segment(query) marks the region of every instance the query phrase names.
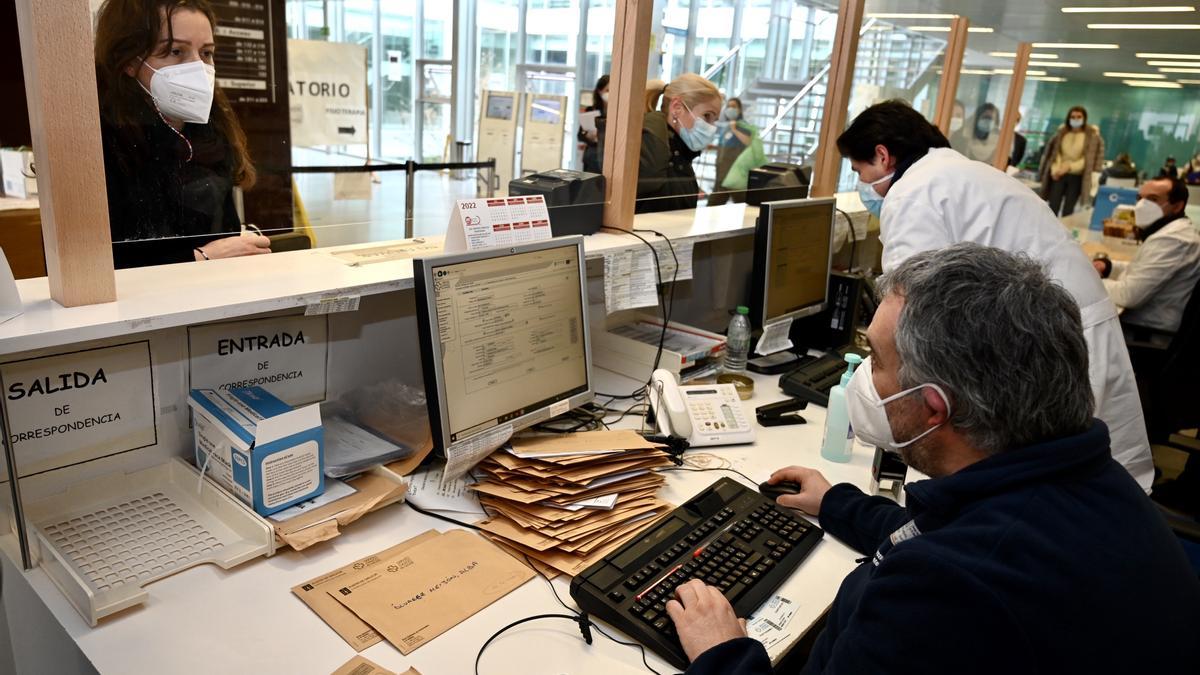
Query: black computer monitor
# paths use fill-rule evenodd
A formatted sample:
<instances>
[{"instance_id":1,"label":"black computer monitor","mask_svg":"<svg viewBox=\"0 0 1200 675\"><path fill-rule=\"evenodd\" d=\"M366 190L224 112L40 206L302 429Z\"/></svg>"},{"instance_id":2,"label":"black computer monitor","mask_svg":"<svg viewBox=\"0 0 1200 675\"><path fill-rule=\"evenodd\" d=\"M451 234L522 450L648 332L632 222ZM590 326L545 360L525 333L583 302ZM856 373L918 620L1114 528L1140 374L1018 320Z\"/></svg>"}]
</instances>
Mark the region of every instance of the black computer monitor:
<instances>
[{"instance_id":1,"label":"black computer monitor","mask_svg":"<svg viewBox=\"0 0 1200 675\"><path fill-rule=\"evenodd\" d=\"M585 261L582 237L574 236L515 246L414 260L417 317L427 400L435 444L441 451L508 424L515 432L590 401L594 396L587 314Z\"/></svg>"},{"instance_id":2,"label":"black computer monitor","mask_svg":"<svg viewBox=\"0 0 1200 675\"><path fill-rule=\"evenodd\" d=\"M821 312L827 307L830 269L833 253L835 198L823 198L767 202L761 205L755 232L754 261L751 279L751 321L758 328L783 320L800 318Z\"/></svg>"}]
</instances>

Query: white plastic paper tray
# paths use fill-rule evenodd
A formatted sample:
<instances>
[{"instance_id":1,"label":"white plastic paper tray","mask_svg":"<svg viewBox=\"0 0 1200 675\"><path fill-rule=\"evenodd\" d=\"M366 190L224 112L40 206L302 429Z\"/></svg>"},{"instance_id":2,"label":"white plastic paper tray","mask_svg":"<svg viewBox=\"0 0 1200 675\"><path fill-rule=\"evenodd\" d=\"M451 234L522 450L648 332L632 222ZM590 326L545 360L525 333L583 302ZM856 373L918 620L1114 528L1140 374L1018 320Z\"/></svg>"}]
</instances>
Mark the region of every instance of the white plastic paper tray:
<instances>
[{"instance_id":1,"label":"white plastic paper tray","mask_svg":"<svg viewBox=\"0 0 1200 675\"><path fill-rule=\"evenodd\" d=\"M272 525L207 479L200 483L198 471L181 459L175 459L145 470L101 478L72 486L69 490L29 506L26 513L40 556L40 565L86 620L94 627L101 618L146 601L145 585L201 563L214 563L226 569L259 556L275 553Z\"/></svg>"}]
</instances>

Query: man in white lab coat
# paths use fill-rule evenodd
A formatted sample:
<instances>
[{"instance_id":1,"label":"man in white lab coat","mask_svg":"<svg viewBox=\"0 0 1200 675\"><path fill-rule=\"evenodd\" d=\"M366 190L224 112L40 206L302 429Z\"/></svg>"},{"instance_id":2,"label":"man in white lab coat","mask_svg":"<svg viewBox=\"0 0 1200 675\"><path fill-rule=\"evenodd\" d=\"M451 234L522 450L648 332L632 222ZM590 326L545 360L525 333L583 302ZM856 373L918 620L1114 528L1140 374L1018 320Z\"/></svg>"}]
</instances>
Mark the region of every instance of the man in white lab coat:
<instances>
[{"instance_id":1,"label":"man in white lab coat","mask_svg":"<svg viewBox=\"0 0 1200 675\"><path fill-rule=\"evenodd\" d=\"M885 273L913 254L967 241L1014 252L1023 252L1040 261L1052 278L1062 283L1079 305L1089 349L1089 373L1098 416L1109 427L1112 454L1148 493L1155 473L1134 375L1116 309L1087 256L1037 194L1013 178L987 164L970 160L952 149L943 134L903 101L886 101L865 109L838 139L838 147L860 179L859 193L867 209L879 217Z\"/></svg>"},{"instance_id":2,"label":"man in white lab coat","mask_svg":"<svg viewBox=\"0 0 1200 675\"><path fill-rule=\"evenodd\" d=\"M1115 304L1123 309L1122 322L1131 327L1143 327L1171 334L1178 330L1184 309L1200 277L1200 236L1185 214L1188 197L1187 185L1177 178L1164 177L1148 181L1141 186L1134 212L1137 237L1142 241L1132 261L1125 263L1099 260L1094 263L1104 279L1104 285Z\"/></svg>"}]
</instances>

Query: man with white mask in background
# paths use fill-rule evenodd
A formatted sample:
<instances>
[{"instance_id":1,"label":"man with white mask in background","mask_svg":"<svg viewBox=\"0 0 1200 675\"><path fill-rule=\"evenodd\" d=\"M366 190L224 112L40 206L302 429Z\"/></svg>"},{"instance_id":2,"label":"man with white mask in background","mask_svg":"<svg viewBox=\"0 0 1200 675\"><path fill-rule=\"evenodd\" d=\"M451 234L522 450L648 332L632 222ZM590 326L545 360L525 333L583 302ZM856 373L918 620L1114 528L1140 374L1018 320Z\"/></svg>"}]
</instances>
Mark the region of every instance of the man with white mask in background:
<instances>
[{"instance_id":1,"label":"man with white mask in background","mask_svg":"<svg viewBox=\"0 0 1200 675\"><path fill-rule=\"evenodd\" d=\"M906 485L906 505L864 493L849 482L831 486L818 470L794 466L776 471L769 482L798 482L799 492L778 497L778 504L816 515L828 534L865 556L842 583L801 674L859 674L1188 673L1200 656L1200 585L1179 543L1152 502L1109 454L1106 426L1094 418L1080 311L1069 294L1028 257L968 243L913 255L879 280L882 300L867 333L873 355L854 374L846 395L850 422L858 439L899 451L905 462L930 478ZM720 590L693 579L680 586L666 607L691 663L686 675L767 675L773 671L764 645L749 637Z\"/></svg>"},{"instance_id":2,"label":"man with white mask in background","mask_svg":"<svg viewBox=\"0 0 1200 675\"><path fill-rule=\"evenodd\" d=\"M1127 263L1098 259L1094 263L1113 302L1124 309L1121 320L1129 328L1146 328L1171 334L1178 330L1184 309L1200 277L1200 235L1185 214L1189 193L1182 179L1164 177L1147 181L1141 186L1134 212L1137 237L1141 242L1133 259Z\"/></svg>"},{"instance_id":3,"label":"man with white mask in background","mask_svg":"<svg viewBox=\"0 0 1200 675\"><path fill-rule=\"evenodd\" d=\"M1070 292L1079 306L1089 350L1089 371L1097 416L1108 426L1114 456L1148 493L1155 474L1136 382L1116 309L1086 255L1040 197L1017 180L983 162L972 161L950 148L947 140L937 128L903 101L886 101L865 109L838 139L838 147L860 179L859 194L866 208L880 218L883 271L890 271L912 255L966 241L1030 255L1045 266L1048 274ZM1016 361L1011 368L1024 367Z\"/></svg>"}]
</instances>

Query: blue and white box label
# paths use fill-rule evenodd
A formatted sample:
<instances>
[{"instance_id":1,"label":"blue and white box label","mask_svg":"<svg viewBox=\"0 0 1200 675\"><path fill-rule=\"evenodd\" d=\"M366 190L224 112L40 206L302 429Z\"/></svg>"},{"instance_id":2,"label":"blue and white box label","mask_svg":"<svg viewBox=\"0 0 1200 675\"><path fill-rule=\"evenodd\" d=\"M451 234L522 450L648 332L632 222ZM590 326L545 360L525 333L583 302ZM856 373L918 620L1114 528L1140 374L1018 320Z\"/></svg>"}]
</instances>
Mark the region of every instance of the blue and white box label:
<instances>
[{"instance_id":1,"label":"blue and white box label","mask_svg":"<svg viewBox=\"0 0 1200 675\"><path fill-rule=\"evenodd\" d=\"M192 390L188 398L195 417L195 462L214 480L265 516L318 496L324 492L324 470L323 435L318 404L294 409L259 386L243 389L221 390Z\"/></svg>"}]
</instances>

